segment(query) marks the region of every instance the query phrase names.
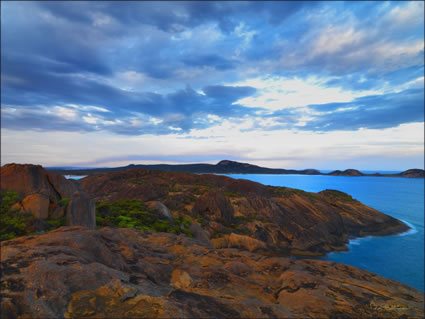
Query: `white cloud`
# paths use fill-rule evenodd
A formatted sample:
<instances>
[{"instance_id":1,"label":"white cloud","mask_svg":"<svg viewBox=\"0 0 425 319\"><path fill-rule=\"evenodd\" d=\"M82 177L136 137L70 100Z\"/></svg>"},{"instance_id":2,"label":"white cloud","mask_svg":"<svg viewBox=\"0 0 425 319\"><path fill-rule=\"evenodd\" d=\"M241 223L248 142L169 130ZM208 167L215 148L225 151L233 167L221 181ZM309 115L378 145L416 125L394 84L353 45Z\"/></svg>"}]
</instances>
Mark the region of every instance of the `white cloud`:
<instances>
[{"instance_id":1,"label":"white cloud","mask_svg":"<svg viewBox=\"0 0 425 319\"><path fill-rule=\"evenodd\" d=\"M117 75L118 78L123 80L129 83L138 83L145 79L145 76L141 73L135 71L129 70L131 71L118 72Z\"/></svg>"},{"instance_id":2,"label":"white cloud","mask_svg":"<svg viewBox=\"0 0 425 319\"><path fill-rule=\"evenodd\" d=\"M252 107L263 107L272 111L286 108L307 106L313 104L323 104L337 102L349 102L358 97L373 94L379 94L382 92L375 90L353 91L345 90L340 87L328 87L326 83L330 78L309 77L305 79L297 77L291 78L277 77L259 77L245 80L241 82L233 83L230 85L251 86L258 89L256 96L244 98L236 102L245 106Z\"/></svg>"},{"instance_id":3,"label":"white cloud","mask_svg":"<svg viewBox=\"0 0 425 319\"><path fill-rule=\"evenodd\" d=\"M59 106L55 106L57 107L54 107L54 113L55 115L64 119L72 121L72 120L76 120L78 116L78 111L72 109Z\"/></svg>"},{"instance_id":4,"label":"white cloud","mask_svg":"<svg viewBox=\"0 0 425 319\"><path fill-rule=\"evenodd\" d=\"M384 19L387 20L394 26L395 25L405 27L411 27L416 24L420 23L424 21L424 1L406 1L400 5L393 8Z\"/></svg>"}]
</instances>

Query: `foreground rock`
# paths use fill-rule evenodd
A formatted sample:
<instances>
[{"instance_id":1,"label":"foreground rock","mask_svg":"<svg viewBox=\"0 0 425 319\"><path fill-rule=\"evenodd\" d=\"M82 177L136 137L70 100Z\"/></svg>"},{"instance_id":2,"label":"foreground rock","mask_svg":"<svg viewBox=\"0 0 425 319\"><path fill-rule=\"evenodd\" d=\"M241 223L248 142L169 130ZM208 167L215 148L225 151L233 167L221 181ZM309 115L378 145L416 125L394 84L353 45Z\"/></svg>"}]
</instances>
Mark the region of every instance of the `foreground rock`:
<instances>
[{"instance_id":1,"label":"foreground rock","mask_svg":"<svg viewBox=\"0 0 425 319\"><path fill-rule=\"evenodd\" d=\"M66 179L62 176L53 174L48 172L40 166L28 164L23 165L15 164L8 164L1 167L1 191L9 190L17 192L20 196L20 201L13 207L25 212L30 213L34 218L44 220L50 218L58 218L66 216L67 225L79 225L91 228L95 228L95 202L87 196L76 181Z\"/></svg>"},{"instance_id":2,"label":"foreground rock","mask_svg":"<svg viewBox=\"0 0 425 319\"><path fill-rule=\"evenodd\" d=\"M175 215L184 216L200 223L216 247L233 247L282 256L289 255L321 255L332 250L345 250L350 236L386 235L404 232L410 228L396 219L381 213L363 204L344 193L328 189L317 194L289 188L267 186L246 180L237 180L224 176L152 171L144 169L134 169L113 173L93 175L80 180L83 189L93 198L99 201L114 201L124 199L137 199L149 204L159 200Z\"/></svg>"},{"instance_id":3,"label":"foreground rock","mask_svg":"<svg viewBox=\"0 0 425 319\"><path fill-rule=\"evenodd\" d=\"M423 293L408 286L353 267L332 262L269 257L235 249L210 249L203 242L176 235L128 229L113 229L91 230L80 227L64 227L45 235L25 237L2 242L1 252L2 318L199 318L325 318L342 316L356 318L373 317L396 318L403 316L415 318L422 317L424 304Z\"/></svg>"}]
</instances>

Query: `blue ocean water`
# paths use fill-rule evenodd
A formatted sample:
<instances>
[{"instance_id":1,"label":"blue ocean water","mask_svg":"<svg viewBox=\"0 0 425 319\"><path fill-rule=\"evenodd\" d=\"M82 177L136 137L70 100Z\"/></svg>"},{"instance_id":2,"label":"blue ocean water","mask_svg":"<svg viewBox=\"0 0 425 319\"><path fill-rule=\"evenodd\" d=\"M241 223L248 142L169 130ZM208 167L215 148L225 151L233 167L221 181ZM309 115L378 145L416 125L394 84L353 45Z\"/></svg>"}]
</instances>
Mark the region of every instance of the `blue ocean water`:
<instances>
[{"instance_id":1,"label":"blue ocean water","mask_svg":"<svg viewBox=\"0 0 425 319\"><path fill-rule=\"evenodd\" d=\"M363 203L407 223L412 229L404 234L384 237L370 237L360 238L350 241L349 251L331 253L321 259L334 261L352 265L374 272L388 278L402 282L424 291L424 179L383 177L354 177L310 175L270 175L248 174L229 174L225 176L252 180L266 185L291 187L313 192L317 192L327 189L336 189L347 193Z\"/></svg>"},{"instance_id":2,"label":"blue ocean water","mask_svg":"<svg viewBox=\"0 0 425 319\"><path fill-rule=\"evenodd\" d=\"M88 175L82 175L84 176L78 175L65 175L65 178L70 179L78 180L87 176Z\"/></svg>"}]
</instances>

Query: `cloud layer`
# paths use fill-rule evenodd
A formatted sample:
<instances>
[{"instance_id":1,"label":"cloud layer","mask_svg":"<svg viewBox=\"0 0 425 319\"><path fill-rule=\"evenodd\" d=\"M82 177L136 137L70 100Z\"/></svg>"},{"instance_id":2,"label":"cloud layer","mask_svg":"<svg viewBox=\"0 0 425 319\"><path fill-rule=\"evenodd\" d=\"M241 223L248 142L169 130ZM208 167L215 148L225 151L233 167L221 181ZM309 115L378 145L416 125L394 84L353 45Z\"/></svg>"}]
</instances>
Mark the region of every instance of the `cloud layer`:
<instances>
[{"instance_id":1,"label":"cloud layer","mask_svg":"<svg viewBox=\"0 0 425 319\"><path fill-rule=\"evenodd\" d=\"M165 136L176 133L187 140L199 138L195 133L229 123L243 132L323 132L394 128L407 123L424 123L424 2L200 2L196 1L158 2L46 2L2 2L1 107L1 127L9 131L68 132L103 132L118 136Z\"/></svg>"}]
</instances>

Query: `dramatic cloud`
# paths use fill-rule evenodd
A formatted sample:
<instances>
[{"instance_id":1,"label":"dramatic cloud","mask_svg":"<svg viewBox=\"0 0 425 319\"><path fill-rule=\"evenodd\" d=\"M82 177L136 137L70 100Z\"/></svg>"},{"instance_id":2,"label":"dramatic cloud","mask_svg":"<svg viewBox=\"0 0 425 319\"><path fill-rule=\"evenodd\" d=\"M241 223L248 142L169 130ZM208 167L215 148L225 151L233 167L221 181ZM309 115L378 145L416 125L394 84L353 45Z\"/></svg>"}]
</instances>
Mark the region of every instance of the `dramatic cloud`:
<instances>
[{"instance_id":1,"label":"dramatic cloud","mask_svg":"<svg viewBox=\"0 0 425 319\"><path fill-rule=\"evenodd\" d=\"M402 127L424 122L424 3L420 1L386 2L220 1L126 1L118 3L107 1L37 1L2 2L1 21L2 30L1 45L1 121L2 131L9 140L17 138L15 134L44 134L46 143L53 143L55 134L104 134L110 139L135 137L168 140L166 148L177 147L174 139L168 141L169 136L179 137L179 147L204 140L224 143L237 134L242 134L237 144L242 146L242 136L253 134L315 134L319 136L346 131L356 134L363 130L382 130ZM234 146L204 156L212 158L226 154L230 158L260 158ZM123 159L142 158L131 149L120 150ZM273 158L300 158L295 155L287 156L283 150ZM102 158L117 158L112 147ZM164 159L166 155L151 151L152 157ZM192 149L186 154L171 158L190 158ZM2 162L9 151L2 146ZM79 162L93 162L95 158L85 158ZM26 155L17 155L10 160L19 160ZM203 158L200 150L197 158Z\"/></svg>"},{"instance_id":2,"label":"dramatic cloud","mask_svg":"<svg viewBox=\"0 0 425 319\"><path fill-rule=\"evenodd\" d=\"M362 128L380 129L394 127L403 123L424 122L424 89L412 89L396 93L383 95L369 96L355 99L352 103L336 103L321 105L310 106L311 109L321 112L305 125L301 129L317 131L344 130L356 130Z\"/></svg>"}]
</instances>

